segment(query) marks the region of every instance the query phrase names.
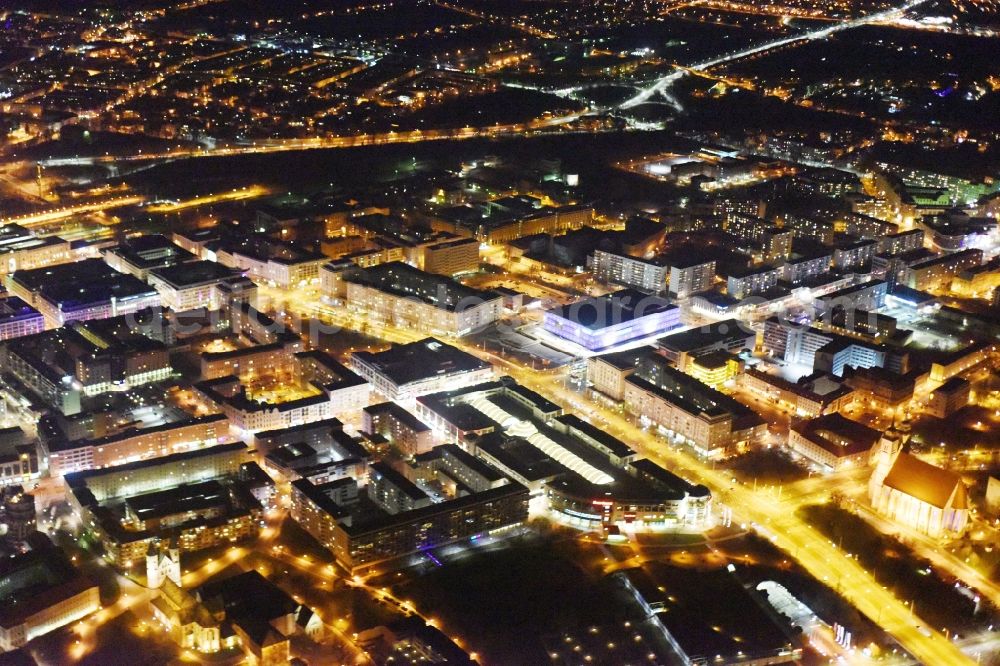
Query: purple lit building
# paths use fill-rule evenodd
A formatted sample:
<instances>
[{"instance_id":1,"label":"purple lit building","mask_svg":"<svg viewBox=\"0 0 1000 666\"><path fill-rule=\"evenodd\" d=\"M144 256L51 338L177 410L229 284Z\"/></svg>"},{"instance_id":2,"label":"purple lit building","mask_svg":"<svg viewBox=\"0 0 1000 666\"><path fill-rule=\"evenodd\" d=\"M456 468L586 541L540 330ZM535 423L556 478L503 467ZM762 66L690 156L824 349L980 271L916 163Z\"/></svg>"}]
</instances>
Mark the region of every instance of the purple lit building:
<instances>
[{"instance_id":1,"label":"purple lit building","mask_svg":"<svg viewBox=\"0 0 1000 666\"><path fill-rule=\"evenodd\" d=\"M590 298L547 311L544 316L543 329L549 333L582 346L591 351L605 350L622 344L667 333L681 325L679 308L662 298L631 289L625 289L600 297Z\"/></svg>"}]
</instances>

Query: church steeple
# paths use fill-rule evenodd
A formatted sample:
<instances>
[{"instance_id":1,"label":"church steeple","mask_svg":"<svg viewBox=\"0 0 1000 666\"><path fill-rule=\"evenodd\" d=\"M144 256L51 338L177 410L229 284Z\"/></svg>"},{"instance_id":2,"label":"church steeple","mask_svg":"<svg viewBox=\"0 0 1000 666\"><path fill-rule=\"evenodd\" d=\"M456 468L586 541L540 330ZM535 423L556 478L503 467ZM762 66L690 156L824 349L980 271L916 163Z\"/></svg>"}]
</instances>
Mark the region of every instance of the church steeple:
<instances>
[{"instance_id":1,"label":"church steeple","mask_svg":"<svg viewBox=\"0 0 1000 666\"><path fill-rule=\"evenodd\" d=\"M874 503L880 493L883 483L893 466L898 456L903 450L908 440L908 436L896 430L894 426L890 426L883 434L878 443L873 447L870 458L870 463L874 469L869 481L869 500Z\"/></svg>"}]
</instances>

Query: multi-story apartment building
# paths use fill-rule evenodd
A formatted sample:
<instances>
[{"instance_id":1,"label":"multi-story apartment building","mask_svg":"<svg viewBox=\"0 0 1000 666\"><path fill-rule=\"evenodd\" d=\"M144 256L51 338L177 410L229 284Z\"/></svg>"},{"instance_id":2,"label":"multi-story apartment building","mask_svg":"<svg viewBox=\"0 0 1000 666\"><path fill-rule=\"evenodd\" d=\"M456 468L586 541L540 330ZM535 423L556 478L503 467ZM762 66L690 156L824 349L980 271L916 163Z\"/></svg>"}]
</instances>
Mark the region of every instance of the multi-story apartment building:
<instances>
[{"instance_id":1,"label":"multi-story apartment building","mask_svg":"<svg viewBox=\"0 0 1000 666\"><path fill-rule=\"evenodd\" d=\"M764 342L764 351L791 364L798 365L809 371L819 370L843 377L844 368L889 367L896 371L905 372L908 367L908 355L904 352L897 352L882 345L872 343L807 326L799 326L770 317L765 323Z\"/></svg>"},{"instance_id":2,"label":"multi-story apartment building","mask_svg":"<svg viewBox=\"0 0 1000 666\"><path fill-rule=\"evenodd\" d=\"M625 386L625 379L636 370L640 359L655 352L655 348L646 346L637 349L592 356L587 361L587 379L593 389L617 401L623 400Z\"/></svg>"},{"instance_id":3,"label":"multi-story apartment building","mask_svg":"<svg viewBox=\"0 0 1000 666\"><path fill-rule=\"evenodd\" d=\"M270 403L249 399L245 388L236 377L229 376L195 383L194 390L201 400L224 413L234 428L243 435L295 426L329 419L349 411L360 409L369 403L370 384L323 352L300 352L295 355L294 372L300 382L311 386L313 394L283 402Z\"/></svg>"},{"instance_id":4,"label":"multi-story apartment building","mask_svg":"<svg viewBox=\"0 0 1000 666\"><path fill-rule=\"evenodd\" d=\"M973 269L983 263L983 251L979 249L968 249L931 258L909 266L905 273L905 284L913 289L922 290L942 286L949 286L953 277L962 271Z\"/></svg>"},{"instance_id":5,"label":"multi-story apartment building","mask_svg":"<svg viewBox=\"0 0 1000 666\"><path fill-rule=\"evenodd\" d=\"M833 250L832 257L832 264L834 269L841 272L862 272L868 270L871 266L877 246L876 240L860 240L836 246Z\"/></svg>"},{"instance_id":6,"label":"multi-story apartment building","mask_svg":"<svg viewBox=\"0 0 1000 666\"><path fill-rule=\"evenodd\" d=\"M392 515L430 506L432 502L430 496L415 484L393 468L388 463L378 462L370 465L367 488L368 498L388 513Z\"/></svg>"},{"instance_id":7,"label":"multi-story apartment building","mask_svg":"<svg viewBox=\"0 0 1000 666\"><path fill-rule=\"evenodd\" d=\"M229 438L229 422L224 415L214 414L142 429L131 428L119 433L95 439L71 440L42 440L39 445L43 467L47 467L50 476L57 477L76 472L114 467L141 460L150 460L188 451L212 447Z\"/></svg>"},{"instance_id":8,"label":"multi-story apartment building","mask_svg":"<svg viewBox=\"0 0 1000 666\"><path fill-rule=\"evenodd\" d=\"M185 465L178 465L176 458L135 462L114 470L96 469L66 476L67 498L69 505L84 527L101 545L106 556L112 564L123 569L145 562L150 548L162 541L170 541L179 553L197 551L254 537L259 533L265 507L260 498L268 494L257 492L257 485L264 484L273 492L273 482L253 463L256 473L250 473L242 463L236 473L229 472L228 464L188 455ZM129 476L133 471L144 480L155 474L160 478L157 487L137 492L126 485L115 485L115 494L99 499L89 484L110 486L101 482L108 473ZM221 465L226 469L224 475L210 476L210 470Z\"/></svg>"},{"instance_id":9,"label":"multi-story apartment building","mask_svg":"<svg viewBox=\"0 0 1000 666\"><path fill-rule=\"evenodd\" d=\"M332 267L324 267L322 284L331 290L324 293L330 298L343 299L349 308L363 313L372 320L448 336L461 337L494 323L502 314L503 296L495 292L473 289L444 276L431 274L400 262L393 262L366 269L346 269L339 277Z\"/></svg>"},{"instance_id":10,"label":"multi-story apartment building","mask_svg":"<svg viewBox=\"0 0 1000 666\"><path fill-rule=\"evenodd\" d=\"M350 571L360 566L405 555L430 546L436 547L472 536L516 527L527 519L529 492L523 485L511 482L495 488L393 515L388 514L366 521L344 521L345 510L326 494L323 486L316 486L304 479L292 482L291 515L303 528L333 553L339 563Z\"/></svg>"},{"instance_id":11,"label":"multi-story apartment building","mask_svg":"<svg viewBox=\"0 0 1000 666\"><path fill-rule=\"evenodd\" d=\"M409 456L424 453L434 447L434 437L432 429L396 402L384 402L365 407L362 411L362 431L368 435L379 435Z\"/></svg>"},{"instance_id":12,"label":"multi-story apartment building","mask_svg":"<svg viewBox=\"0 0 1000 666\"><path fill-rule=\"evenodd\" d=\"M752 266L730 272L727 277L727 294L736 299L742 299L756 295L763 294L776 287L783 271L780 266L761 265L759 266Z\"/></svg>"},{"instance_id":13,"label":"multi-story apartment building","mask_svg":"<svg viewBox=\"0 0 1000 666\"><path fill-rule=\"evenodd\" d=\"M663 262L656 259L648 260L605 250L596 249L592 259L592 268L595 278L601 282L620 285L654 293L660 293L667 290L670 268Z\"/></svg>"},{"instance_id":14,"label":"multi-story apartment building","mask_svg":"<svg viewBox=\"0 0 1000 666\"><path fill-rule=\"evenodd\" d=\"M421 252L422 260L419 267L429 273L452 276L462 273L473 272L479 269L480 257L479 252L480 244L477 240L469 238L459 238L434 243L423 247Z\"/></svg>"},{"instance_id":15,"label":"multi-story apartment building","mask_svg":"<svg viewBox=\"0 0 1000 666\"><path fill-rule=\"evenodd\" d=\"M743 389L792 411L799 416L815 417L825 413L835 412L853 402L855 397L852 389L841 380L827 375L817 375L800 382L791 382L776 374L769 374L748 366L738 378L738 383Z\"/></svg>"},{"instance_id":16,"label":"multi-story apartment building","mask_svg":"<svg viewBox=\"0 0 1000 666\"><path fill-rule=\"evenodd\" d=\"M706 291L712 287L715 277L716 261L702 256L699 252L678 250L660 256L656 259L668 268L666 289L670 297L676 299L684 299L696 293Z\"/></svg>"},{"instance_id":17,"label":"multi-story apartment building","mask_svg":"<svg viewBox=\"0 0 1000 666\"><path fill-rule=\"evenodd\" d=\"M789 259L782 267L781 279L793 285L800 285L810 280L823 275L829 272L832 258L828 253L817 255L810 255Z\"/></svg>"},{"instance_id":18,"label":"multi-story apartment building","mask_svg":"<svg viewBox=\"0 0 1000 666\"><path fill-rule=\"evenodd\" d=\"M703 455L714 456L733 451L756 443L765 433L765 423L756 413L728 396L669 366L663 357L653 356L641 360L637 372L626 378L623 403L630 412L648 420L678 439L689 443Z\"/></svg>"},{"instance_id":19,"label":"multi-story apartment building","mask_svg":"<svg viewBox=\"0 0 1000 666\"><path fill-rule=\"evenodd\" d=\"M277 373L293 371L294 355L302 350L302 342L297 338L289 338L281 341L222 352L206 352L201 355L201 380L210 380L234 375L242 381L250 380L257 376L265 376Z\"/></svg>"}]
</instances>

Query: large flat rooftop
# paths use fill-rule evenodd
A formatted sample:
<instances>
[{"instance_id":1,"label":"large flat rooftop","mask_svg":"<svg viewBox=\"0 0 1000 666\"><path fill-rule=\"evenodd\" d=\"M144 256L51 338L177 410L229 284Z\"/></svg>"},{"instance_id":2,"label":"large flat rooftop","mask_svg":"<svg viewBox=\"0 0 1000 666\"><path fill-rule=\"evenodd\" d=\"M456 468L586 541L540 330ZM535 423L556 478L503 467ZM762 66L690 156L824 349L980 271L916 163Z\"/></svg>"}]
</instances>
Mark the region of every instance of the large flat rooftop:
<instances>
[{"instance_id":1,"label":"large flat rooftop","mask_svg":"<svg viewBox=\"0 0 1000 666\"><path fill-rule=\"evenodd\" d=\"M399 297L416 299L442 309L454 311L483 303L491 300L500 299L501 295L491 291L480 290L466 286L448 277L425 272L402 262L391 262L360 270L347 276L349 281L365 285Z\"/></svg>"},{"instance_id":2,"label":"large flat rooftop","mask_svg":"<svg viewBox=\"0 0 1000 666\"><path fill-rule=\"evenodd\" d=\"M177 288L192 287L216 282L239 275L240 273L215 262L203 260L184 263L155 269L150 271L150 275L160 279L172 287Z\"/></svg>"},{"instance_id":3,"label":"large flat rooftop","mask_svg":"<svg viewBox=\"0 0 1000 666\"><path fill-rule=\"evenodd\" d=\"M385 351L375 353L364 351L354 352L352 357L384 376L398 386L443 375L477 371L489 368L489 364L470 354L432 338L427 338L410 344L398 344Z\"/></svg>"},{"instance_id":4,"label":"large flat rooftop","mask_svg":"<svg viewBox=\"0 0 1000 666\"><path fill-rule=\"evenodd\" d=\"M546 316L552 315L572 322L590 330L600 330L607 327L678 308L667 300L632 289L624 289L604 296L589 298L547 311Z\"/></svg>"}]
</instances>

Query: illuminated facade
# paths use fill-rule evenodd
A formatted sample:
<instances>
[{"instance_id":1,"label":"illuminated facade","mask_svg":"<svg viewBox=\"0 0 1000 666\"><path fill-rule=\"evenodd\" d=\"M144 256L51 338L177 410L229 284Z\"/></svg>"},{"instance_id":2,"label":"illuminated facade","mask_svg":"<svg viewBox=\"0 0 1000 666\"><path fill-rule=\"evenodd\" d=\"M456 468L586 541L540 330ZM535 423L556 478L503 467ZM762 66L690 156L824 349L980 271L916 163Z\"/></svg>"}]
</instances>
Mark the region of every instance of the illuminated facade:
<instances>
[{"instance_id":1,"label":"illuminated facade","mask_svg":"<svg viewBox=\"0 0 1000 666\"><path fill-rule=\"evenodd\" d=\"M369 435L379 435L408 455L414 455L423 453L433 448L435 442L431 428L395 402L385 402L365 407L362 413L363 421L362 430Z\"/></svg>"},{"instance_id":2,"label":"illuminated facade","mask_svg":"<svg viewBox=\"0 0 1000 666\"><path fill-rule=\"evenodd\" d=\"M598 491L591 485L581 483L578 477L566 476L555 479L546 484L545 492L550 510L565 517L572 525L595 529L621 524L632 525L637 529L678 528L694 531L704 530L709 526L711 511L711 493L706 487L689 483L647 459L630 462L626 467L627 476L623 476L611 487Z\"/></svg>"},{"instance_id":3,"label":"illuminated facade","mask_svg":"<svg viewBox=\"0 0 1000 666\"><path fill-rule=\"evenodd\" d=\"M47 327L54 328L69 322L106 318L135 313L143 309L160 306L160 297L155 289L132 275L119 273L97 258L72 263L30 270L18 270L9 277L9 288L12 293L39 310L45 318Z\"/></svg>"},{"instance_id":4,"label":"illuminated facade","mask_svg":"<svg viewBox=\"0 0 1000 666\"><path fill-rule=\"evenodd\" d=\"M873 447L880 441L881 433L860 423L848 419L836 412L791 425L788 442L789 448L813 463L828 471L835 471L849 467L858 467L866 465L872 453Z\"/></svg>"},{"instance_id":5,"label":"illuminated facade","mask_svg":"<svg viewBox=\"0 0 1000 666\"><path fill-rule=\"evenodd\" d=\"M748 366L738 379L740 387L759 397L775 403L799 416L810 417L817 417L825 413L836 412L854 401L855 397L852 389L841 380L828 375L819 375L798 383L789 381L776 374L768 374Z\"/></svg>"},{"instance_id":6,"label":"illuminated facade","mask_svg":"<svg viewBox=\"0 0 1000 666\"><path fill-rule=\"evenodd\" d=\"M258 534L265 507L251 489L251 483L242 481L238 473L209 477L213 467L228 468L227 461L234 461L242 450L220 452L222 456L171 458L165 459L161 470L159 461L148 461L124 468L114 468L110 473L124 477L121 482L108 481L105 477L109 472L101 470L71 474L66 477L67 499L71 508L88 532L101 543L105 557L116 567L127 569L146 563L150 546L169 539L181 553L196 551L253 537ZM159 482L149 482L149 475L159 476ZM127 476L136 473L140 478L130 482ZM136 491L154 485L157 489ZM96 493L89 486L95 484Z\"/></svg>"},{"instance_id":7,"label":"illuminated facade","mask_svg":"<svg viewBox=\"0 0 1000 666\"><path fill-rule=\"evenodd\" d=\"M587 299L545 312L543 326L546 332L581 346L590 351L599 351L637 340L664 334L680 326L680 309L663 299L630 289L625 289L603 297Z\"/></svg>"},{"instance_id":8,"label":"illuminated facade","mask_svg":"<svg viewBox=\"0 0 1000 666\"><path fill-rule=\"evenodd\" d=\"M194 385L195 394L204 402L227 416L231 425L243 434L280 429L329 419L339 414L360 409L369 403L370 385L366 381L325 353L312 351L295 353L293 366L297 384L308 385L310 394L281 402L263 402L249 398L246 389L237 377L227 376L199 382Z\"/></svg>"},{"instance_id":9,"label":"illuminated facade","mask_svg":"<svg viewBox=\"0 0 1000 666\"><path fill-rule=\"evenodd\" d=\"M6 275L19 270L28 270L70 262L73 257L70 242L54 236L38 237L26 228L16 224L8 224L0 227L0 275Z\"/></svg>"},{"instance_id":10,"label":"illuminated facade","mask_svg":"<svg viewBox=\"0 0 1000 666\"><path fill-rule=\"evenodd\" d=\"M448 276L475 271L479 268L480 257L479 252L479 243L476 239L463 238L430 244L422 248L422 260L419 267L426 272Z\"/></svg>"},{"instance_id":11,"label":"illuminated facade","mask_svg":"<svg viewBox=\"0 0 1000 666\"><path fill-rule=\"evenodd\" d=\"M213 446L229 436L229 422L225 416L216 414L143 429L131 429L118 434L91 440L63 441L44 441L40 445L44 463L48 468L50 476L59 477L70 473L116 466L137 461L158 458L181 452Z\"/></svg>"},{"instance_id":12,"label":"illuminated facade","mask_svg":"<svg viewBox=\"0 0 1000 666\"><path fill-rule=\"evenodd\" d=\"M936 467L902 450L903 438L890 431L883 439L873 457L875 468L869 483L869 498L874 509L879 513L894 521L935 538L960 536L968 525L970 504L967 490L960 476L954 472Z\"/></svg>"},{"instance_id":13,"label":"illuminated facade","mask_svg":"<svg viewBox=\"0 0 1000 666\"><path fill-rule=\"evenodd\" d=\"M161 296L163 305L179 313L201 308L216 310L228 304L224 299L224 292L219 289L220 285L241 283L242 276L237 272L210 261L195 261L177 265L149 270L148 280Z\"/></svg>"},{"instance_id":14,"label":"illuminated facade","mask_svg":"<svg viewBox=\"0 0 1000 666\"><path fill-rule=\"evenodd\" d=\"M663 262L634 257L601 249L596 249L592 258L592 268L595 278L601 282L621 285L655 293L666 292L670 268Z\"/></svg>"},{"instance_id":15,"label":"illuminated facade","mask_svg":"<svg viewBox=\"0 0 1000 666\"><path fill-rule=\"evenodd\" d=\"M461 337L494 323L502 315L503 299L497 292L473 289L444 276L425 272L401 262L392 262L365 269L346 269L340 265L324 267L321 282L328 290L323 292L330 299L343 299L349 309L357 312L371 321L386 323L438 335Z\"/></svg>"},{"instance_id":16,"label":"illuminated facade","mask_svg":"<svg viewBox=\"0 0 1000 666\"><path fill-rule=\"evenodd\" d=\"M255 282L286 288L301 286L318 281L320 267L329 260L324 256L303 251L286 242L256 239L221 249L217 253L216 258L222 265L243 271Z\"/></svg>"},{"instance_id":17,"label":"illuminated facade","mask_svg":"<svg viewBox=\"0 0 1000 666\"><path fill-rule=\"evenodd\" d=\"M710 352L693 358L686 368L686 373L703 383L713 388L717 388L722 385L737 378L741 372L743 364L738 357L732 355L727 352L719 351L717 352Z\"/></svg>"},{"instance_id":18,"label":"illuminated facade","mask_svg":"<svg viewBox=\"0 0 1000 666\"><path fill-rule=\"evenodd\" d=\"M81 619L101 608L99 589L96 582L76 572L62 550L49 545L6 560L0 579L0 588L4 602L0 607L0 652L16 650L36 638Z\"/></svg>"},{"instance_id":19,"label":"illuminated facade","mask_svg":"<svg viewBox=\"0 0 1000 666\"><path fill-rule=\"evenodd\" d=\"M963 271L968 271L980 266L983 262L983 251L978 249L969 249L942 255L920 262L909 267L906 272L904 281L907 286L921 291L940 287L947 287L951 285L953 277Z\"/></svg>"},{"instance_id":20,"label":"illuminated facade","mask_svg":"<svg viewBox=\"0 0 1000 666\"><path fill-rule=\"evenodd\" d=\"M16 296L9 296L0 300L0 340L6 340L33 334L39 333L45 329L45 319L41 313Z\"/></svg>"}]
</instances>

